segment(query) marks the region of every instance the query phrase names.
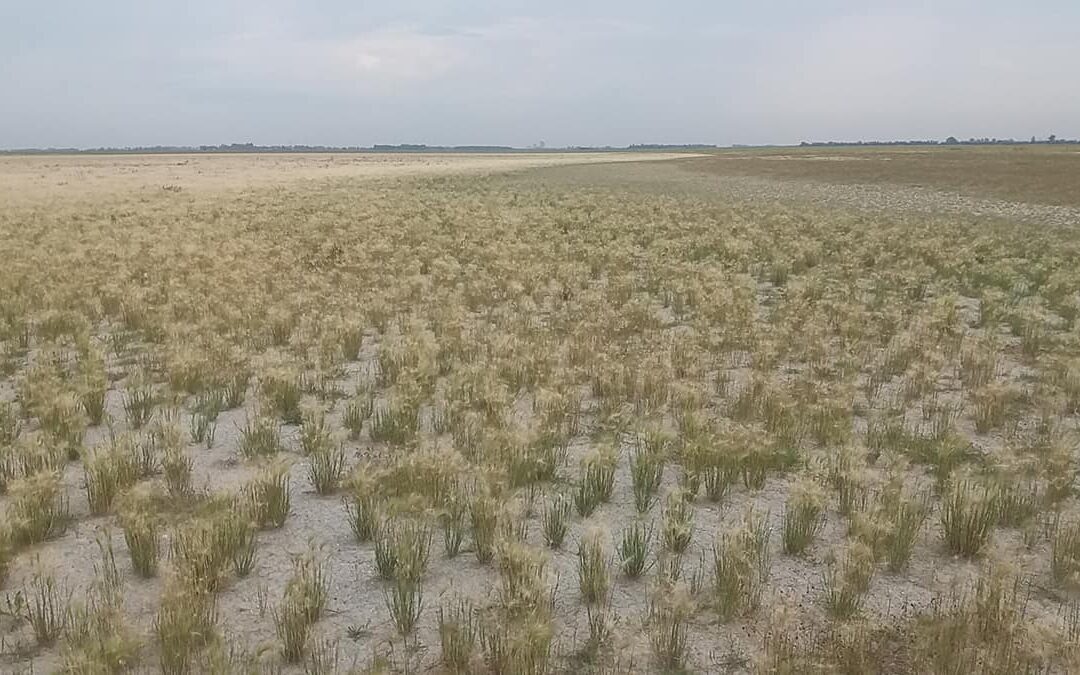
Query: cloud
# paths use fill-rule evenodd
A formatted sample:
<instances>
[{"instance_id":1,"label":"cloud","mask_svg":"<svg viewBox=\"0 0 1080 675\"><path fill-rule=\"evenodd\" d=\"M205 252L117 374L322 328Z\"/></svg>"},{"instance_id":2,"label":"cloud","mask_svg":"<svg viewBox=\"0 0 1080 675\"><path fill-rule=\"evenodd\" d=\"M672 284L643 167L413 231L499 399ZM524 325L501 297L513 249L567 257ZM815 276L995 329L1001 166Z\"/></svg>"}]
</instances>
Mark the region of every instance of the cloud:
<instances>
[{"instance_id":1,"label":"cloud","mask_svg":"<svg viewBox=\"0 0 1080 675\"><path fill-rule=\"evenodd\" d=\"M460 38L428 34L410 27L393 27L364 32L350 37L320 38L301 38L274 30L255 33L243 32L228 36L205 51L206 67L221 81L304 91L344 88L345 93L389 93L397 88L421 85L436 80L461 67L470 59L467 47Z\"/></svg>"},{"instance_id":2,"label":"cloud","mask_svg":"<svg viewBox=\"0 0 1080 675\"><path fill-rule=\"evenodd\" d=\"M553 0L540 4L519 0L463 0L454 4L415 0L378 3L326 0L317 7L294 0L191 0L182 13L154 3L111 0L92 8L68 1L64 11L47 2L0 11L0 70L0 90L18 92L0 107L0 147L61 144L82 145L222 142L240 138L257 142L367 143L394 140L436 143L481 143L618 144L643 141L794 142L805 139L977 136L1080 135L1080 90L1068 86L1080 54L1076 31L1080 4L1051 0L1036 8L998 0L894 0L744 3L684 0L677 9L641 0Z\"/></svg>"}]
</instances>

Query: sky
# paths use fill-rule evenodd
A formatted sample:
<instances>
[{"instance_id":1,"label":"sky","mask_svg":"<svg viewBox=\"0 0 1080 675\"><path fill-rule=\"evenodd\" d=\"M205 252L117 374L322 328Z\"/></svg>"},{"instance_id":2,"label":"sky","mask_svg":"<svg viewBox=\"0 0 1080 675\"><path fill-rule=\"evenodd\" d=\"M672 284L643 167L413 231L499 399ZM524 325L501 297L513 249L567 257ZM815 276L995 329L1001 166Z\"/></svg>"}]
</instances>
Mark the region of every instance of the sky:
<instances>
[{"instance_id":1,"label":"sky","mask_svg":"<svg viewBox=\"0 0 1080 675\"><path fill-rule=\"evenodd\" d=\"M189 0L175 4L138 0L0 0L0 148L189 145L228 143L356 145L390 143L534 145L622 145L637 143L786 144L809 140L1080 136L1080 2L1073 0L804 1L642 0L319 0Z\"/></svg>"}]
</instances>

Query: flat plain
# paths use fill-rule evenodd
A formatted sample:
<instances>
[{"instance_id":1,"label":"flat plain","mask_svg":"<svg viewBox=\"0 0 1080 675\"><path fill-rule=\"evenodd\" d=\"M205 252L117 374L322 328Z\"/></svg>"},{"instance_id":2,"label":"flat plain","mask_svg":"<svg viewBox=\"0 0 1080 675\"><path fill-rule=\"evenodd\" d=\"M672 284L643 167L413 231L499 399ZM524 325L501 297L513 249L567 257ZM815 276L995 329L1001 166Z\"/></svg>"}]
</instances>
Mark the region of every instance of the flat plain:
<instances>
[{"instance_id":1,"label":"flat plain","mask_svg":"<svg viewBox=\"0 0 1080 675\"><path fill-rule=\"evenodd\" d=\"M7 672L325 673L402 672L1068 673L1080 669L1080 511L1076 495L1080 372L1080 156L1065 147L735 150L692 156L649 154L0 157L0 635L0 670Z\"/></svg>"}]
</instances>

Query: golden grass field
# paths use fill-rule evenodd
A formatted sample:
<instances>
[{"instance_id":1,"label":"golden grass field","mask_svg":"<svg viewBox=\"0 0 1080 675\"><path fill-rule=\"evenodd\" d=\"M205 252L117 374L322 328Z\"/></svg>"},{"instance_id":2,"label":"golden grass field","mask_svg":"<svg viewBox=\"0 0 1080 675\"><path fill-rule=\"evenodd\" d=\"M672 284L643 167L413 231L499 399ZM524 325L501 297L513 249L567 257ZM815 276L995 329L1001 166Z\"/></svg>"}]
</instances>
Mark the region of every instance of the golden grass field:
<instances>
[{"instance_id":1,"label":"golden grass field","mask_svg":"<svg viewBox=\"0 0 1080 675\"><path fill-rule=\"evenodd\" d=\"M16 673L638 673L1066 673L1080 670L1080 514L1076 489L1080 384L1080 240L1068 180L1080 178L1076 163L1059 149L936 149L910 153L864 149L733 152L682 158L664 155L3 157L0 174L0 671ZM807 160L828 153L859 159Z\"/></svg>"}]
</instances>

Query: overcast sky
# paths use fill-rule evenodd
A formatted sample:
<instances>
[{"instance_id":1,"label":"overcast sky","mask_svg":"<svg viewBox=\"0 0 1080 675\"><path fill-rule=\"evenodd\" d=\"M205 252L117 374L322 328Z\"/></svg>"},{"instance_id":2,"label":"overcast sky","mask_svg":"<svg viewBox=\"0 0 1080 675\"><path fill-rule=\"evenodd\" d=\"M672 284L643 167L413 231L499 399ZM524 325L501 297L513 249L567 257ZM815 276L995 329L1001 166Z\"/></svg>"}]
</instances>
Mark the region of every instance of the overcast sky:
<instances>
[{"instance_id":1,"label":"overcast sky","mask_svg":"<svg viewBox=\"0 0 1080 675\"><path fill-rule=\"evenodd\" d=\"M767 0L737 3L718 0L456 0L283 0L158 2L147 0L0 0L0 148L224 143L366 145L374 143L608 145L650 142L791 143L803 140L980 137L1080 136L1080 0L946 0L919 2Z\"/></svg>"}]
</instances>

